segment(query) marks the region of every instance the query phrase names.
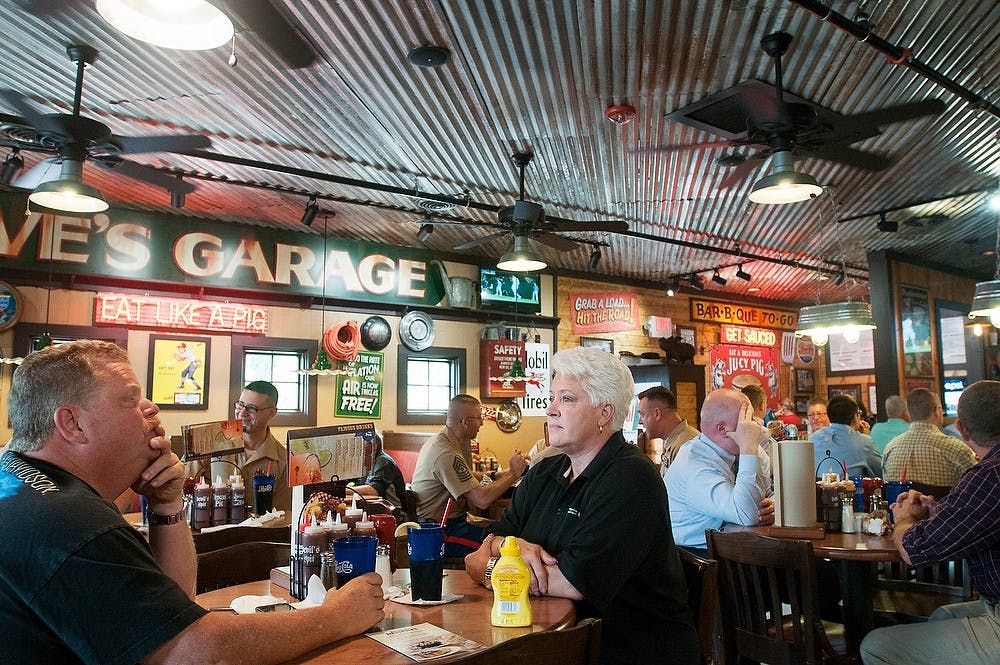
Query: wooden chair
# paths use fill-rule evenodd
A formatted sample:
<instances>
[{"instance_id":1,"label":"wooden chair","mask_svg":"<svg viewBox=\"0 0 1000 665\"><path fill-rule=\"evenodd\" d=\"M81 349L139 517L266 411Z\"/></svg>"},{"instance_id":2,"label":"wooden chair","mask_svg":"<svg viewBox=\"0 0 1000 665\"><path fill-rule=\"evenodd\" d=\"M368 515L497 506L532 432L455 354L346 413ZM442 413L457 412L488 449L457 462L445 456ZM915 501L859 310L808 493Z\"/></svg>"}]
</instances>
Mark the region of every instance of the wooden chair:
<instances>
[{"instance_id":1,"label":"wooden chair","mask_svg":"<svg viewBox=\"0 0 1000 665\"><path fill-rule=\"evenodd\" d=\"M502 643L451 662L466 665L520 665L527 663L534 665L596 665L599 661L601 623L599 619L589 618L581 620L575 627L557 630L530 633Z\"/></svg>"},{"instance_id":2,"label":"wooden chair","mask_svg":"<svg viewBox=\"0 0 1000 665\"><path fill-rule=\"evenodd\" d=\"M248 582L268 579L272 568L289 565L290 553L290 542L244 542L204 553L198 554L197 593Z\"/></svg>"},{"instance_id":3,"label":"wooden chair","mask_svg":"<svg viewBox=\"0 0 1000 665\"><path fill-rule=\"evenodd\" d=\"M684 572L687 586L689 604L692 610L698 634L700 661L706 664L713 662L714 654L715 623L718 592L718 561L706 559L684 548L677 547Z\"/></svg>"},{"instance_id":4,"label":"wooden chair","mask_svg":"<svg viewBox=\"0 0 1000 665\"><path fill-rule=\"evenodd\" d=\"M718 561L719 571L718 578L722 633L723 663L734 665L740 656L772 665L820 665L824 663L854 660L834 652L821 622L812 546L808 540L781 540L749 532L722 533L715 531L706 531L710 556Z\"/></svg>"},{"instance_id":5,"label":"wooden chair","mask_svg":"<svg viewBox=\"0 0 1000 665\"><path fill-rule=\"evenodd\" d=\"M196 550L199 554L227 547L241 543L258 541L263 542L291 542L291 527L287 524L282 526L268 527L235 526L223 529L193 534L193 538Z\"/></svg>"},{"instance_id":6,"label":"wooden chair","mask_svg":"<svg viewBox=\"0 0 1000 665\"><path fill-rule=\"evenodd\" d=\"M926 620L935 609L943 605L972 600L976 597L968 564L963 560L947 560L934 565L918 569L910 567L904 562L889 562L880 564L878 574L878 591L875 598L875 606L880 620L890 623L907 623Z\"/></svg>"}]
</instances>

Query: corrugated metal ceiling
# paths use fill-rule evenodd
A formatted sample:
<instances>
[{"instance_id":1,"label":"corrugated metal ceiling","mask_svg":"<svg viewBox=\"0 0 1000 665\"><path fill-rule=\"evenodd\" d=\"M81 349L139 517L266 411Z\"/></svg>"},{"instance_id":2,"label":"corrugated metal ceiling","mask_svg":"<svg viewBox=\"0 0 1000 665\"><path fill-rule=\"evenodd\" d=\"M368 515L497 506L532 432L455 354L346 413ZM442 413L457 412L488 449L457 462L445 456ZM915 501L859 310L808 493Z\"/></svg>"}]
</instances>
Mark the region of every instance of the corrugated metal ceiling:
<instances>
[{"instance_id":1,"label":"corrugated metal ceiling","mask_svg":"<svg viewBox=\"0 0 1000 665\"><path fill-rule=\"evenodd\" d=\"M10 45L0 66L4 86L23 93L48 110L69 110L74 72L65 45L82 41L98 47L102 57L87 73L83 111L123 135L196 132L210 137L216 153L457 198L467 191L475 203L508 206L519 194L511 153L531 149L535 155L526 176L526 197L543 205L550 216L576 220L624 220L634 235L576 232L565 235L586 241L574 252L540 249L556 271L585 271L592 241L605 244L596 272L642 283L664 283L668 276L735 264L738 258L711 248L801 262L802 268L754 260L747 266L755 279L708 287L716 295L741 294L797 305L817 298L815 268L835 269L843 259L862 285L819 285L823 300L865 297L866 252L891 249L944 265L961 266L978 279L992 276L994 260L980 254L994 245L997 214L987 210L985 192L894 211L886 217L902 223L898 234L877 232L875 217L855 217L996 184L1000 175L999 120L950 93L784 0L632 0L282 1L273 4L318 54L313 66L288 70L257 34L241 29L236 38L237 67L227 66L230 46L204 52L169 51L134 41L105 24L88 1L19 0L0 4L0 27ZM844 115L931 97L945 101L945 113L885 127L881 135L852 146L892 156L895 166L877 174L810 157L796 163L828 189L818 200L783 206L758 206L745 198L754 180L768 172L766 160L734 188L717 188L729 171L715 163L729 148L643 153L634 151L654 146L718 141L720 137L665 118L666 114L751 78L774 83L775 67L758 44L762 36L780 29L796 37L783 63L787 91ZM411 246L424 213L417 198L182 155L134 155L136 162L208 176L187 199L186 212L319 234L328 223L331 235ZM995 103L1000 73L1000 5L993 0L883 0L830 4L840 14L870 11L873 32L894 44L912 46L918 59ZM121 203L165 207L170 197L162 190L88 164L85 179ZM452 247L497 229L441 224L425 244L432 251L455 256ZM427 70L408 63L406 53L418 44L446 45L453 55L445 66ZM305 230L298 221L310 192L329 199L321 204L338 214ZM464 254L468 261L488 263L504 251L508 238L499 238ZM494 213L458 206L438 219L495 223ZM614 104L633 104L638 118L622 127L605 120L604 109ZM279 190L236 186L233 182L261 183ZM704 249L676 246L673 240L704 245Z\"/></svg>"}]
</instances>

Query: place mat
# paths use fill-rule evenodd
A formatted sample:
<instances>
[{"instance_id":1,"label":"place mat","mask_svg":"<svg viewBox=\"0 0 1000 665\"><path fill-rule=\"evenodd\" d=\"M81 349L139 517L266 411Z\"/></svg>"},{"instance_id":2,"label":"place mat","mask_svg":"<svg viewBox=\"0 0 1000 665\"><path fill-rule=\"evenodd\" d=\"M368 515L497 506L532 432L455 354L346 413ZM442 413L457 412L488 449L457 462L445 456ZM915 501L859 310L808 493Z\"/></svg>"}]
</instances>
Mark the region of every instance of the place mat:
<instances>
[{"instance_id":1,"label":"place mat","mask_svg":"<svg viewBox=\"0 0 1000 665\"><path fill-rule=\"evenodd\" d=\"M426 606L447 604L464 598L463 594L451 594L443 593L441 601L419 600L413 600L409 592L404 595L390 599L391 601L402 604L419 606L426 605Z\"/></svg>"}]
</instances>

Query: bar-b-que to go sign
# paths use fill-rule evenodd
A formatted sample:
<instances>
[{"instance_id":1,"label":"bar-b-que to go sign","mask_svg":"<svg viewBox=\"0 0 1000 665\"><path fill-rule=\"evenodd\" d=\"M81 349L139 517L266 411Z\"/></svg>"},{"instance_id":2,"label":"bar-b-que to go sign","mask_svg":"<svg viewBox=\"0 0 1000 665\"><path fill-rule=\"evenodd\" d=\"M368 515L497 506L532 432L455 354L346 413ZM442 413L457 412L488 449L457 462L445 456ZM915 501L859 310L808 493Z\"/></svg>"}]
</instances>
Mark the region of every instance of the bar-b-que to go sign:
<instances>
[{"instance_id":1,"label":"bar-b-que to go sign","mask_svg":"<svg viewBox=\"0 0 1000 665\"><path fill-rule=\"evenodd\" d=\"M767 308L726 302L706 300L692 298L690 301L691 319L696 321L766 327L787 330L795 330L797 323L798 314L794 311Z\"/></svg>"}]
</instances>

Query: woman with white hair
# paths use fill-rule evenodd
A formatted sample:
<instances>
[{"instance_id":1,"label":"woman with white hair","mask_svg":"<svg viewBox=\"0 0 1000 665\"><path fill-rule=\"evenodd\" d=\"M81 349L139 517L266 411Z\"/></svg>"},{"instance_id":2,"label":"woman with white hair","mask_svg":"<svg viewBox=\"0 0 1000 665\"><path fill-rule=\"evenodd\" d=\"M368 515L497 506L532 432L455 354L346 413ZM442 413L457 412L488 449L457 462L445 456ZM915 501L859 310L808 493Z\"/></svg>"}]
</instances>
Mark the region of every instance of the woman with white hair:
<instances>
[{"instance_id":1,"label":"woman with white hair","mask_svg":"<svg viewBox=\"0 0 1000 665\"><path fill-rule=\"evenodd\" d=\"M602 620L601 663L697 663L697 639L688 605L682 569L672 538L665 490L657 470L641 451L626 442L620 432L635 390L630 371L613 355L590 346L563 350L553 355L549 405L546 411L550 445L564 453L544 459L529 469L511 502L478 551L465 557L467 573L488 587L503 535L517 535L522 556L532 572L531 594L567 597L576 601L578 618L597 617Z\"/></svg>"}]
</instances>

